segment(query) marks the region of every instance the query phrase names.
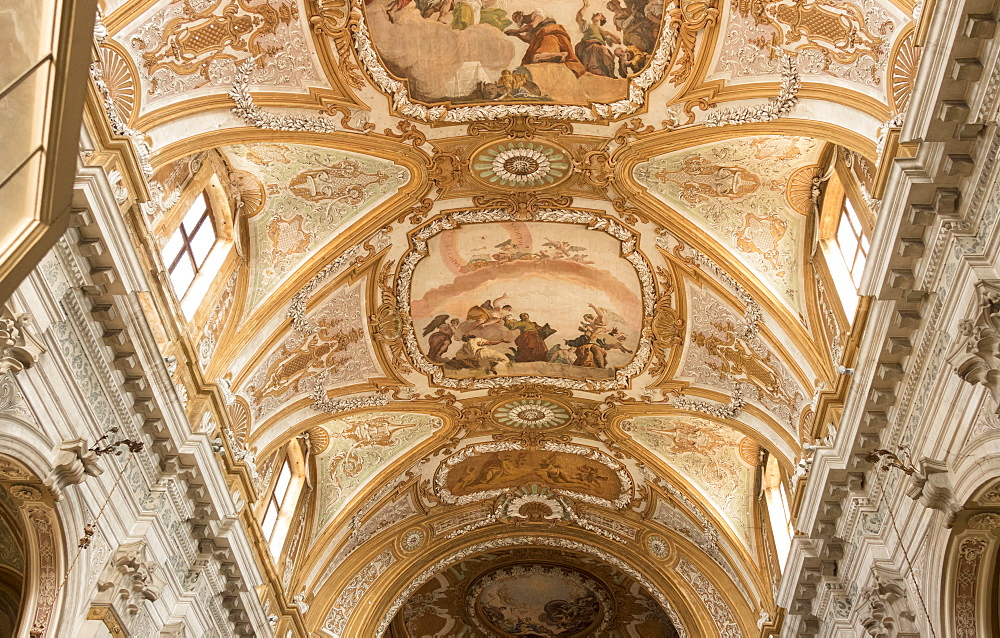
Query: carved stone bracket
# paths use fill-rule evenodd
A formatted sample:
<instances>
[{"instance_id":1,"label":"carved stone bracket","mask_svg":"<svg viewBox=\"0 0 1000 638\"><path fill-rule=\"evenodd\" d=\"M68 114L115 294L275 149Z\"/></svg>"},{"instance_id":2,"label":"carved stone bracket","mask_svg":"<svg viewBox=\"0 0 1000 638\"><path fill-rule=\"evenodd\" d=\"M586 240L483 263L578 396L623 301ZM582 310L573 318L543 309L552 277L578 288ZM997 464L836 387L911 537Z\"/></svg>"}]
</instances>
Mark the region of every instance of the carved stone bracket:
<instances>
[{"instance_id":1,"label":"carved stone bracket","mask_svg":"<svg viewBox=\"0 0 1000 638\"><path fill-rule=\"evenodd\" d=\"M946 517L945 521L946 527L951 528L961 507L955 500L947 466L944 462L925 458L920 461L919 471L911 475L906 490L907 495L916 500L929 509L936 509L944 513Z\"/></svg>"},{"instance_id":2,"label":"carved stone bracket","mask_svg":"<svg viewBox=\"0 0 1000 638\"><path fill-rule=\"evenodd\" d=\"M957 374L971 385L981 384L987 388L996 403L1000 406L1000 281L995 280L979 281L976 286L979 300L978 311L974 318L963 320L960 324L960 334L955 346L948 358Z\"/></svg>"},{"instance_id":3,"label":"carved stone bracket","mask_svg":"<svg viewBox=\"0 0 1000 638\"><path fill-rule=\"evenodd\" d=\"M136 614L144 601L157 601L165 581L156 573L160 566L154 561L146 559L145 541L139 540L122 544L107 565L97 582L98 594L95 604L113 604L121 600L128 613Z\"/></svg>"},{"instance_id":4,"label":"carved stone bracket","mask_svg":"<svg viewBox=\"0 0 1000 638\"><path fill-rule=\"evenodd\" d=\"M870 608L861 616L861 622L868 635L879 638L916 638L921 635L915 623L916 617L908 600L908 593L905 582L901 576L886 573L885 570L875 570L875 584L862 592L862 598L868 602Z\"/></svg>"},{"instance_id":5,"label":"carved stone bracket","mask_svg":"<svg viewBox=\"0 0 1000 638\"><path fill-rule=\"evenodd\" d=\"M23 313L14 314L6 305L0 312L0 374L8 372L17 373L24 369L29 368L37 362L40 355L46 350L39 339L34 335L31 327L32 323L30 315Z\"/></svg>"},{"instance_id":6,"label":"carved stone bracket","mask_svg":"<svg viewBox=\"0 0 1000 638\"><path fill-rule=\"evenodd\" d=\"M62 442L55 460L53 469L45 480L45 484L57 500L61 500L63 491L67 486L81 483L89 476L97 476L103 472L103 468L97 464L98 456L95 452L89 449L85 439L80 438Z\"/></svg>"}]
</instances>

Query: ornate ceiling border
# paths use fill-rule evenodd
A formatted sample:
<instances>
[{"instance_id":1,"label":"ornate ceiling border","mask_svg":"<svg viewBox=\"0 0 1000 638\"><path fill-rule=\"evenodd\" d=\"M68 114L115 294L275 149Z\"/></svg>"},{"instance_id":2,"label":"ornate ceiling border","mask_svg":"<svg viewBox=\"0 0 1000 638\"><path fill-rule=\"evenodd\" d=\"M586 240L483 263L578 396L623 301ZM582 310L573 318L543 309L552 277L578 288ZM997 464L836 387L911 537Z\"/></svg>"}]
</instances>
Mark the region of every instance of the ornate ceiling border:
<instances>
[{"instance_id":1,"label":"ornate ceiling border","mask_svg":"<svg viewBox=\"0 0 1000 638\"><path fill-rule=\"evenodd\" d=\"M651 359L653 351L651 325L657 301L653 271L646 259L638 250L639 234L616 220L588 211L561 209L543 209L526 217L508 209L472 209L449 213L431 220L415 231L410 237L411 248L401 259L396 279L396 299L400 314L408 320L403 321L402 339L405 350L415 368L429 377L432 382L442 387L464 390L502 388L523 384L537 384L554 387L592 391L606 391L629 388L630 379L643 371ZM629 363L618 371L612 380L574 379L540 376L493 377L488 379L452 378L445 376L442 367L430 361L420 349L410 315L410 300L413 274L417 264L429 255L429 240L442 232L468 224L522 221L567 223L585 226L591 230L604 232L621 243L621 256L635 268L642 294L643 328L635 354Z\"/></svg>"},{"instance_id":2,"label":"ornate ceiling border","mask_svg":"<svg viewBox=\"0 0 1000 638\"><path fill-rule=\"evenodd\" d=\"M597 122L603 120L616 120L633 114L646 104L646 92L662 80L672 60L677 47L678 36L682 26L676 2L672 2L665 7L664 18L656 49L648 65L640 73L629 79L628 97L611 103L592 103L588 105L490 104L457 107L431 106L414 102L410 98L407 83L394 77L383 64L371 39L364 13L353 0L351 10L351 29L356 55L374 85L391 98L392 107L403 116L426 122L465 123L486 120L496 120L513 116L526 116L586 122Z\"/></svg>"}]
</instances>

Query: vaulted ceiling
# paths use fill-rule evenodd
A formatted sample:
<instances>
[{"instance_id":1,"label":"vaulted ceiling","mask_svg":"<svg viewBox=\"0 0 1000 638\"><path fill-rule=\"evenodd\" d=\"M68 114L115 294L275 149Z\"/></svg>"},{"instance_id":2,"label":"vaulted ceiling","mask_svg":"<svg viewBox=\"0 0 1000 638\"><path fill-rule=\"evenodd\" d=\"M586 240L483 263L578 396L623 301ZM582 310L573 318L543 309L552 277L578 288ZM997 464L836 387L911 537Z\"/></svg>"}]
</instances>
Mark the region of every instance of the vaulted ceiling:
<instances>
[{"instance_id":1,"label":"vaulted ceiling","mask_svg":"<svg viewBox=\"0 0 1000 638\"><path fill-rule=\"evenodd\" d=\"M912 1L904 0L680 0L612 0L605 7L572 0L103 0L104 41L97 69L115 118L147 141L154 203L147 207L152 259L193 194L209 189L224 217L219 235L234 248L189 321L188 376L217 389L230 405L229 443L251 460L257 489L264 495L291 441L301 450L308 478L275 573L290 594L304 592L307 627L324 635L365 635L376 627L399 636L507 635L752 636L760 610L773 613L778 567L760 498L762 459L775 458L786 481L815 430L811 410L818 391L833 386L848 324L815 265L819 196L835 157L847 158L869 203L881 126L904 111L916 63Z\"/></svg>"}]
</instances>

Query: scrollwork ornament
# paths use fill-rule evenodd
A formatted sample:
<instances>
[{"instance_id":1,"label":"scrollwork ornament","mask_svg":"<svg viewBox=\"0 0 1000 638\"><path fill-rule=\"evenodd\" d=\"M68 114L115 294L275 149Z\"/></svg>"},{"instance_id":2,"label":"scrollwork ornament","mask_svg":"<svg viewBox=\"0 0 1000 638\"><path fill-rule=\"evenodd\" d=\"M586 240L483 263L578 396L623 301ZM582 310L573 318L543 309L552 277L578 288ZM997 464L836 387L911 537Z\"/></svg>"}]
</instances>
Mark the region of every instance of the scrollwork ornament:
<instances>
[{"instance_id":1,"label":"scrollwork ornament","mask_svg":"<svg viewBox=\"0 0 1000 638\"><path fill-rule=\"evenodd\" d=\"M345 79L352 88L360 90L365 88L364 79L359 72L359 67L353 61L353 54L349 29L350 25L350 8L348 0L313 0L316 6L316 13L309 20L314 31L319 34L328 36L333 40L339 60L339 65Z\"/></svg>"},{"instance_id":2,"label":"scrollwork ornament","mask_svg":"<svg viewBox=\"0 0 1000 638\"><path fill-rule=\"evenodd\" d=\"M370 130L366 112L358 110L353 112L354 119L345 116L344 120L355 119L359 120L360 127L338 126L331 117L306 117L284 114L280 115L268 112L255 103L249 89L250 77L255 67L255 58L248 58L236 68L232 87L228 94L233 102L232 112L249 125L265 130L300 132L331 133L343 130L350 132L363 133Z\"/></svg>"},{"instance_id":3,"label":"scrollwork ornament","mask_svg":"<svg viewBox=\"0 0 1000 638\"><path fill-rule=\"evenodd\" d=\"M495 120L479 122L474 122L468 126L468 135L482 135L492 133L504 133L508 138L521 139L531 139L538 133L542 132L557 135L572 135L573 127L570 123L523 115L514 115Z\"/></svg>"},{"instance_id":4,"label":"scrollwork ornament","mask_svg":"<svg viewBox=\"0 0 1000 638\"><path fill-rule=\"evenodd\" d=\"M669 271L662 267L658 267L657 271L660 277L661 287L661 294L658 300L652 324L653 342L653 347L655 362L650 371L654 375L662 375L666 371L669 361L668 353L673 348L683 343L683 335L686 323L673 306L673 297L675 290L673 278Z\"/></svg>"},{"instance_id":5,"label":"scrollwork ornament","mask_svg":"<svg viewBox=\"0 0 1000 638\"><path fill-rule=\"evenodd\" d=\"M16 499L27 502L34 501L40 501L42 497L41 490L29 485L17 484L19 485L13 485L9 490L10 494Z\"/></svg>"},{"instance_id":6,"label":"scrollwork ornament","mask_svg":"<svg viewBox=\"0 0 1000 638\"><path fill-rule=\"evenodd\" d=\"M533 220L542 208L550 208L567 207L572 205L573 198L565 195L551 196L538 195L534 192L514 192L497 195L478 195L473 197L473 204L485 208L497 208L509 211L514 221L528 221Z\"/></svg>"},{"instance_id":7,"label":"scrollwork ornament","mask_svg":"<svg viewBox=\"0 0 1000 638\"><path fill-rule=\"evenodd\" d=\"M369 320L372 335L375 341L383 345L390 353L393 368L402 374L408 374L411 370L406 358L406 354L402 338L404 318L397 310L398 305L393 286L393 268L394 262L390 261L384 265L379 273L377 280L381 301L374 314L370 315Z\"/></svg>"},{"instance_id":8,"label":"scrollwork ornament","mask_svg":"<svg viewBox=\"0 0 1000 638\"><path fill-rule=\"evenodd\" d=\"M723 109L707 114L705 122L706 126L715 127L741 124L769 122L787 115L798 101L797 95L801 87L799 76L793 59L787 54L782 54L781 65L781 87L777 96L763 105L736 107Z\"/></svg>"}]
</instances>

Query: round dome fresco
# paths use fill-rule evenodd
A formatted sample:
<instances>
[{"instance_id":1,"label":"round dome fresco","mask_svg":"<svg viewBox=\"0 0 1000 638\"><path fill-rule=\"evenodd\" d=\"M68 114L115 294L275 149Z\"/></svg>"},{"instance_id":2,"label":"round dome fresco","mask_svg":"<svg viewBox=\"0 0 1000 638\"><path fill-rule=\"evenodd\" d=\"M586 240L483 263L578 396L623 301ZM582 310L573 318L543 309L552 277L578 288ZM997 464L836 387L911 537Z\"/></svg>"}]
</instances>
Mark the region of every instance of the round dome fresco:
<instances>
[{"instance_id":1,"label":"round dome fresco","mask_svg":"<svg viewBox=\"0 0 1000 638\"><path fill-rule=\"evenodd\" d=\"M558 636L568 638L572 636L604 635L603 630L612 614L611 598L602 584L580 572L566 567L522 564L504 567L486 573L470 587L467 599L470 615L481 629L490 634L502 636Z\"/></svg>"}]
</instances>

